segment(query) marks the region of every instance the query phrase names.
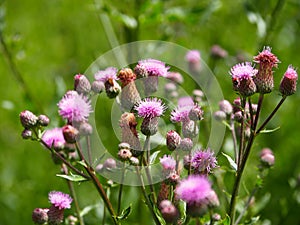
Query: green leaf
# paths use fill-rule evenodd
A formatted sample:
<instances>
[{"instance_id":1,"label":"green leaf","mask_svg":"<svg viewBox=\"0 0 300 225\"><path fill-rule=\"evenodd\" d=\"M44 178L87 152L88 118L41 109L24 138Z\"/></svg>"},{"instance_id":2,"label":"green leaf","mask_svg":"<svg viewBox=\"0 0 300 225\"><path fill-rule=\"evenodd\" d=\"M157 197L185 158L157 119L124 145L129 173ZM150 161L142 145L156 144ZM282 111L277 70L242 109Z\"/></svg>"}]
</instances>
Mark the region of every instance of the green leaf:
<instances>
[{"instance_id":1,"label":"green leaf","mask_svg":"<svg viewBox=\"0 0 300 225\"><path fill-rule=\"evenodd\" d=\"M271 133L278 130L279 129L281 128L279 127L272 129L269 130L265 129L259 132L260 133Z\"/></svg>"},{"instance_id":2,"label":"green leaf","mask_svg":"<svg viewBox=\"0 0 300 225\"><path fill-rule=\"evenodd\" d=\"M232 169L233 168L236 172L237 170L237 165L231 157L223 152L222 151L222 155L224 155L228 161Z\"/></svg>"},{"instance_id":3,"label":"green leaf","mask_svg":"<svg viewBox=\"0 0 300 225\"><path fill-rule=\"evenodd\" d=\"M119 13L118 12L117 17L126 27L133 29L137 27L137 22L135 18L131 16L126 15L126 14Z\"/></svg>"},{"instance_id":4,"label":"green leaf","mask_svg":"<svg viewBox=\"0 0 300 225\"><path fill-rule=\"evenodd\" d=\"M160 152L161 151L155 151L152 155L151 153L150 160L149 161L150 165L154 163L157 157Z\"/></svg>"},{"instance_id":5,"label":"green leaf","mask_svg":"<svg viewBox=\"0 0 300 225\"><path fill-rule=\"evenodd\" d=\"M70 175L58 174L56 174L56 176L61 177L68 180L75 182L79 182L87 180L87 179L79 175L76 175L71 173Z\"/></svg>"},{"instance_id":6,"label":"green leaf","mask_svg":"<svg viewBox=\"0 0 300 225\"><path fill-rule=\"evenodd\" d=\"M78 161L76 162L86 168L87 166L87 164L83 161Z\"/></svg>"},{"instance_id":7,"label":"green leaf","mask_svg":"<svg viewBox=\"0 0 300 225\"><path fill-rule=\"evenodd\" d=\"M226 217L223 219L217 222L216 225L230 225L231 220L229 216L229 215L226 214Z\"/></svg>"},{"instance_id":8,"label":"green leaf","mask_svg":"<svg viewBox=\"0 0 300 225\"><path fill-rule=\"evenodd\" d=\"M162 216L160 211L155 204L154 206L153 204L153 208L155 215L156 213L156 216L158 219L161 225L166 225L166 223Z\"/></svg>"},{"instance_id":9,"label":"green leaf","mask_svg":"<svg viewBox=\"0 0 300 225\"><path fill-rule=\"evenodd\" d=\"M130 206L123 210L119 216L117 216L117 220L124 220L128 217L131 212L131 206L132 208L131 204Z\"/></svg>"},{"instance_id":10,"label":"green leaf","mask_svg":"<svg viewBox=\"0 0 300 225\"><path fill-rule=\"evenodd\" d=\"M92 210L99 207L100 205L101 204L96 204L94 205L90 205L85 207L81 210L80 215L82 217L86 215Z\"/></svg>"},{"instance_id":11,"label":"green leaf","mask_svg":"<svg viewBox=\"0 0 300 225\"><path fill-rule=\"evenodd\" d=\"M180 213L181 216L180 221L183 223L185 223L187 215L186 214L186 203L184 201L180 200L178 204L178 209Z\"/></svg>"}]
</instances>

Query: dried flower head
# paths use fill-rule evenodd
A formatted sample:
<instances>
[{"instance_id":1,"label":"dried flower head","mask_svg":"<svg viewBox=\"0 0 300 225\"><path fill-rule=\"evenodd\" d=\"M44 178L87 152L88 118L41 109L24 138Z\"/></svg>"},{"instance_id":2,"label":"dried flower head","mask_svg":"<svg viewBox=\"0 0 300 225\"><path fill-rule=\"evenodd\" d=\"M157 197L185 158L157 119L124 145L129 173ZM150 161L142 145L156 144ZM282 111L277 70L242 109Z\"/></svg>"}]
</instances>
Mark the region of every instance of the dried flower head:
<instances>
[{"instance_id":1,"label":"dried flower head","mask_svg":"<svg viewBox=\"0 0 300 225\"><path fill-rule=\"evenodd\" d=\"M91 103L89 99L81 94L79 94L75 91L68 91L59 102L58 105L59 109L59 113L62 117L63 118L68 120L68 123L85 121L88 119L89 115L92 111Z\"/></svg>"},{"instance_id":2,"label":"dried flower head","mask_svg":"<svg viewBox=\"0 0 300 225\"><path fill-rule=\"evenodd\" d=\"M145 98L145 99L138 103L134 108L137 112L139 117L148 118L160 117L164 112L166 110L166 106L163 104L161 99L155 98Z\"/></svg>"},{"instance_id":3,"label":"dried flower head","mask_svg":"<svg viewBox=\"0 0 300 225\"><path fill-rule=\"evenodd\" d=\"M295 69L290 65L286 71L280 83L280 85L279 89L280 93L284 96L288 96L294 94L296 91L297 82L298 78L298 75Z\"/></svg>"},{"instance_id":4,"label":"dried flower head","mask_svg":"<svg viewBox=\"0 0 300 225\"><path fill-rule=\"evenodd\" d=\"M118 77L122 84L122 87L126 86L128 83L133 82L136 78L136 76L130 68L124 68L119 71Z\"/></svg>"}]
</instances>

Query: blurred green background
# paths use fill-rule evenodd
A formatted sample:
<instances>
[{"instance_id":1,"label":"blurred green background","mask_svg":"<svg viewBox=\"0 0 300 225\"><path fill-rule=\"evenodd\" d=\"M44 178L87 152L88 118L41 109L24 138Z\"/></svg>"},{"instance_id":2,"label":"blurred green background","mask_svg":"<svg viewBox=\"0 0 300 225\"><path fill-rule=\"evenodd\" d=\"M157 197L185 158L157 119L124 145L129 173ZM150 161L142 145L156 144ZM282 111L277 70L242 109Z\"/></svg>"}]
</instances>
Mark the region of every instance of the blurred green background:
<instances>
[{"instance_id":1,"label":"blurred green background","mask_svg":"<svg viewBox=\"0 0 300 225\"><path fill-rule=\"evenodd\" d=\"M73 76L77 73L83 73L96 58L112 48L116 42L105 29L110 26L103 19L103 15L108 15L119 44L140 40L161 40L173 42L187 48L200 50L202 58L209 65L216 76L227 99L231 101L237 96L232 91L228 71L237 61L238 56L250 61L265 45L269 45L281 61L275 73L275 81L277 85L286 69L291 64L297 68L300 64L300 2L296 0L256 0L250 1L202 0L166 1L134 0L114 1L38 0L1 0L0 5L0 29L1 35L0 56L0 106L1 114L0 129L0 224L32 224L31 213L35 207L48 207L47 193L52 190L68 191L65 181L55 176L59 171L59 167L53 164L48 152L38 144L28 141L23 141L20 134L22 130L18 116L22 110L27 109L39 114L44 113L53 119L53 125L59 120L56 105L66 89L73 89ZM257 156L260 149L267 146L274 150L276 163L267 180L262 191L258 195L258 199L271 197L265 206L259 213L265 224L300 224L300 193L298 177L300 173L300 143L299 139L300 111L300 91L289 98L268 127L282 127L277 131L271 134L261 136L257 140L245 173L245 183L251 183L256 175ZM98 202L90 184L81 184L75 187L80 190L79 199L83 206ZM226 59L212 60L210 50L213 44L218 44L228 52ZM281 97L275 89L268 97L264 107L265 112L270 111ZM139 211L131 215L128 224L150 224L149 220L137 219L144 211L141 206ZM124 205L137 198L134 189L127 188L128 196L124 201ZM93 215L86 217L87 224L96 224Z\"/></svg>"}]
</instances>

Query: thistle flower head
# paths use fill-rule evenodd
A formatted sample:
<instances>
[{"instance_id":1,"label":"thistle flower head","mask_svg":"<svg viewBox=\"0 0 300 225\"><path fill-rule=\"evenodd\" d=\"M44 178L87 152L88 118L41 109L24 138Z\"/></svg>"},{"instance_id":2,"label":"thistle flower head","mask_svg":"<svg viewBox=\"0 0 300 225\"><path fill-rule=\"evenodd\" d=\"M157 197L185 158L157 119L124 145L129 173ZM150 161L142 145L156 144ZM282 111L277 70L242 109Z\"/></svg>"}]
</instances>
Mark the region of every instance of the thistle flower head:
<instances>
[{"instance_id":1,"label":"thistle flower head","mask_svg":"<svg viewBox=\"0 0 300 225\"><path fill-rule=\"evenodd\" d=\"M246 63L241 63L237 64L231 68L230 73L230 74L232 77L232 79L236 79L239 80L244 79L248 79L256 75L258 71L257 69L254 69L250 62L244 62Z\"/></svg>"},{"instance_id":2,"label":"thistle flower head","mask_svg":"<svg viewBox=\"0 0 300 225\"><path fill-rule=\"evenodd\" d=\"M145 99L138 103L134 108L137 112L139 117L148 118L160 117L164 112L166 110L166 106L162 103L162 100L155 98L145 98Z\"/></svg>"},{"instance_id":3,"label":"thistle flower head","mask_svg":"<svg viewBox=\"0 0 300 225\"><path fill-rule=\"evenodd\" d=\"M52 128L54 129L46 130L43 134L41 140L45 143L48 148L50 148L54 147L54 149L62 149L66 143L66 142L63 135L62 128Z\"/></svg>"},{"instance_id":4,"label":"thistle flower head","mask_svg":"<svg viewBox=\"0 0 300 225\"><path fill-rule=\"evenodd\" d=\"M190 110L194 107L192 106L185 106L183 107L178 107L171 112L171 120L173 123L177 122L181 122L188 121L189 119L189 114Z\"/></svg>"},{"instance_id":5,"label":"thistle flower head","mask_svg":"<svg viewBox=\"0 0 300 225\"><path fill-rule=\"evenodd\" d=\"M86 77L87 76L80 74L78 74L74 76L74 90L78 92L80 94L87 94L89 93L91 89L91 85L89 81Z\"/></svg>"},{"instance_id":6,"label":"thistle flower head","mask_svg":"<svg viewBox=\"0 0 300 225\"><path fill-rule=\"evenodd\" d=\"M166 77L164 76L166 76L169 69L170 68L166 66L165 63L155 59L147 59L143 60L140 60L135 68L135 71L138 77L158 76Z\"/></svg>"},{"instance_id":7,"label":"thistle flower head","mask_svg":"<svg viewBox=\"0 0 300 225\"><path fill-rule=\"evenodd\" d=\"M184 80L182 76L179 72L168 72L166 76L167 79L169 79L174 82L178 84L179 84L183 83L183 79Z\"/></svg>"},{"instance_id":8,"label":"thistle flower head","mask_svg":"<svg viewBox=\"0 0 300 225\"><path fill-rule=\"evenodd\" d=\"M186 61L192 63L196 63L200 61L201 57L201 55L199 51L197 50L191 50L189 51L188 51L185 57Z\"/></svg>"},{"instance_id":9,"label":"thistle flower head","mask_svg":"<svg viewBox=\"0 0 300 225\"><path fill-rule=\"evenodd\" d=\"M181 199L187 203L188 205L192 204L197 204L206 203L206 199L212 189L211 190L211 185L207 178L203 176L195 175L191 175L187 177L189 178L183 179L185 180L180 181L175 190L175 191L177 198Z\"/></svg>"},{"instance_id":10,"label":"thistle flower head","mask_svg":"<svg viewBox=\"0 0 300 225\"><path fill-rule=\"evenodd\" d=\"M119 79L117 77L117 71L119 71L115 68L113 67L109 67L104 70L99 70L94 76L95 80L102 81L104 83L108 81L109 80L115 80Z\"/></svg>"},{"instance_id":11,"label":"thistle flower head","mask_svg":"<svg viewBox=\"0 0 300 225\"><path fill-rule=\"evenodd\" d=\"M92 112L91 103L89 99L81 94L79 94L75 91L68 91L59 102L58 105L59 109L59 113L62 117L63 118L68 120L68 122L79 122L86 121L88 118L90 113Z\"/></svg>"},{"instance_id":12,"label":"thistle flower head","mask_svg":"<svg viewBox=\"0 0 300 225\"><path fill-rule=\"evenodd\" d=\"M160 162L164 170L171 171L175 170L176 166L176 162L174 158L172 156L168 155L164 155L161 159L160 157Z\"/></svg>"},{"instance_id":13,"label":"thistle flower head","mask_svg":"<svg viewBox=\"0 0 300 225\"><path fill-rule=\"evenodd\" d=\"M298 75L295 69L290 65L286 71L280 83L280 88L279 86L280 93L284 96L288 96L294 94L296 91L297 82L298 78Z\"/></svg>"},{"instance_id":14,"label":"thistle flower head","mask_svg":"<svg viewBox=\"0 0 300 225\"><path fill-rule=\"evenodd\" d=\"M280 62L277 57L271 51L271 47L267 46L265 46L262 52L261 52L256 56L254 58L254 62L264 66L267 66L271 68L276 67L277 67L279 62Z\"/></svg>"},{"instance_id":15,"label":"thistle flower head","mask_svg":"<svg viewBox=\"0 0 300 225\"><path fill-rule=\"evenodd\" d=\"M214 157L214 152L209 149L205 150L200 150L195 151L191 160L192 165L192 169L193 167L195 173L206 174L211 173L213 169L217 167L217 161L215 155Z\"/></svg>"},{"instance_id":16,"label":"thistle flower head","mask_svg":"<svg viewBox=\"0 0 300 225\"><path fill-rule=\"evenodd\" d=\"M72 199L69 195L58 191L51 191L48 196L50 203L60 210L64 209L69 208L71 207Z\"/></svg>"},{"instance_id":17,"label":"thistle flower head","mask_svg":"<svg viewBox=\"0 0 300 225\"><path fill-rule=\"evenodd\" d=\"M122 83L122 85L123 87L127 85L129 83L135 80L136 78L136 76L130 68L124 68L119 71L118 77Z\"/></svg>"}]
</instances>

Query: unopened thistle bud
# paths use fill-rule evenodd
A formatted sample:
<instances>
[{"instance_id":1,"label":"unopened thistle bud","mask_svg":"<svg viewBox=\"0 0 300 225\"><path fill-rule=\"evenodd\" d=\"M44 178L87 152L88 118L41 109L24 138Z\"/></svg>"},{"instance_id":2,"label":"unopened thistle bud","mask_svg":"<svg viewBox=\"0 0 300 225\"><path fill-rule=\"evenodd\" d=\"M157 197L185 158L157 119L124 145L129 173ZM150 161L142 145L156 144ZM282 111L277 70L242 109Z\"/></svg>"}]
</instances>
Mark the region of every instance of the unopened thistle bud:
<instances>
[{"instance_id":1,"label":"unopened thistle bud","mask_svg":"<svg viewBox=\"0 0 300 225\"><path fill-rule=\"evenodd\" d=\"M32 137L32 131L28 129L25 128L22 132L21 136L22 136L23 139L31 139Z\"/></svg>"},{"instance_id":2,"label":"unopened thistle bud","mask_svg":"<svg viewBox=\"0 0 300 225\"><path fill-rule=\"evenodd\" d=\"M157 133L158 129L158 117L150 118L151 117L146 117L145 119L144 117L141 127L141 131L144 135L149 136L155 135Z\"/></svg>"},{"instance_id":3,"label":"unopened thistle bud","mask_svg":"<svg viewBox=\"0 0 300 225\"><path fill-rule=\"evenodd\" d=\"M217 45L213 45L211 48L211 56L214 58L219 59L226 58L228 54L227 51L222 48L220 47L222 46Z\"/></svg>"},{"instance_id":4,"label":"unopened thistle bud","mask_svg":"<svg viewBox=\"0 0 300 225\"><path fill-rule=\"evenodd\" d=\"M190 120L197 121L201 120L203 119L203 115L204 113L200 106L199 106L196 104L189 112L188 116Z\"/></svg>"},{"instance_id":5,"label":"unopened thistle bud","mask_svg":"<svg viewBox=\"0 0 300 225\"><path fill-rule=\"evenodd\" d=\"M185 151L191 151L193 147L193 141L189 138L183 138L183 140L182 138L179 146L179 149Z\"/></svg>"},{"instance_id":6,"label":"unopened thistle bud","mask_svg":"<svg viewBox=\"0 0 300 225\"><path fill-rule=\"evenodd\" d=\"M275 157L271 149L267 148L266 148L262 149L262 150L260 154L260 160L264 166L270 167L274 165L275 161Z\"/></svg>"},{"instance_id":7,"label":"unopened thistle bud","mask_svg":"<svg viewBox=\"0 0 300 225\"><path fill-rule=\"evenodd\" d=\"M296 92L296 88L298 77L298 75L295 69L291 66L289 66L284 75L280 83L280 88L279 86L280 93L284 96L288 96L293 94Z\"/></svg>"},{"instance_id":8,"label":"unopened thistle bud","mask_svg":"<svg viewBox=\"0 0 300 225\"><path fill-rule=\"evenodd\" d=\"M186 54L185 58L188 63L189 69L191 73L196 74L200 72L201 70L201 56L199 51L197 50L191 50Z\"/></svg>"},{"instance_id":9,"label":"unopened thistle bud","mask_svg":"<svg viewBox=\"0 0 300 225\"><path fill-rule=\"evenodd\" d=\"M111 170L116 168L117 166L116 161L112 158L108 158L104 161L103 166L103 168L107 170Z\"/></svg>"},{"instance_id":10,"label":"unopened thistle bud","mask_svg":"<svg viewBox=\"0 0 300 225\"><path fill-rule=\"evenodd\" d=\"M274 84L273 71L273 67L277 68L278 63L280 62L276 56L271 52L271 48L269 46L265 47L264 47L263 51L258 54L258 55L254 57L254 62L259 64L259 68L258 73L254 78L254 82L255 82L257 88L257 92L262 94L269 93L273 90Z\"/></svg>"},{"instance_id":11,"label":"unopened thistle bud","mask_svg":"<svg viewBox=\"0 0 300 225\"><path fill-rule=\"evenodd\" d=\"M222 121L226 120L227 116L225 112L220 110L215 112L214 113L213 115L214 117L217 121Z\"/></svg>"},{"instance_id":12,"label":"unopened thistle bud","mask_svg":"<svg viewBox=\"0 0 300 225\"><path fill-rule=\"evenodd\" d=\"M92 134L93 130L92 126L87 122L83 121L85 122L80 123L79 128L79 134L83 136L88 136Z\"/></svg>"},{"instance_id":13,"label":"unopened thistle bud","mask_svg":"<svg viewBox=\"0 0 300 225\"><path fill-rule=\"evenodd\" d=\"M204 95L204 94L201 90L197 89L196 88L193 92L193 101L199 104L203 101Z\"/></svg>"},{"instance_id":14,"label":"unopened thistle bud","mask_svg":"<svg viewBox=\"0 0 300 225\"><path fill-rule=\"evenodd\" d=\"M195 137L199 134L199 128L197 122L190 120L186 121L183 121L182 126L182 135L187 138L191 138L191 139Z\"/></svg>"},{"instance_id":15,"label":"unopened thistle bud","mask_svg":"<svg viewBox=\"0 0 300 225\"><path fill-rule=\"evenodd\" d=\"M38 119L38 117L30 111L26 110L25 110L21 112L19 116L20 118L21 123L24 128L28 128L29 129L37 125Z\"/></svg>"},{"instance_id":16,"label":"unopened thistle bud","mask_svg":"<svg viewBox=\"0 0 300 225\"><path fill-rule=\"evenodd\" d=\"M135 103L139 102L141 99L138 91L136 87L135 82L136 76L130 68L126 68L119 71L118 77L122 83L121 102L122 106L126 109L131 110Z\"/></svg>"},{"instance_id":17,"label":"unopened thistle bud","mask_svg":"<svg viewBox=\"0 0 300 225\"><path fill-rule=\"evenodd\" d=\"M77 138L79 134L79 131L74 127L70 125L65 125L62 129L63 134L64 138L67 143L75 143Z\"/></svg>"},{"instance_id":18,"label":"unopened thistle bud","mask_svg":"<svg viewBox=\"0 0 300 225\"><path fill-rule=\"evenodd\" d=\"M210 190L212 191L209 191L208 196L206 198L208 202L208 206L212 208L217 207L220 205L218 197L214 190Z\"/></svg>"},{"instance_id":19,"label":"unopened thistle bud","mask_svg":"<svg viewBox=\"0 0 300 225\"><path fill-rule=\"evenodd\" d=\"M39 115L38 118L38 124L41 126L48 126L50 122L50 119L45 115Z\"/></svg>"},{"instance_id":20,"label":"unopened thistle bud","mask_svg":"<svg viewBox=\"0 0 300 225\"><path fill-rule=\"evenodd\" d=\"M35 209L34 210L32 214L32 219L35 224L44 224L48 221L48 217L47 212L50 210L48 209L37 208Z\"/></svg>"},{"instance_id":21,"label":"unopened thistle bud","mask_svg":"<svg viewBox=\"0 0 300 225\"><path fill-rule=\"evenodd\" d=\"M173 82L179 84L183 83L183 79L182 75L178 72L168 72L166 76L166 78L171 80Z\"/></svg>"},{"instance_id":22,"label":"unopened thistle bud","mask_svg":"<svg viewBox=\"0 0 300 225\"><path fill-rule=\"evenodd\" d=\"M105 89L105 86L103 82L101 81L96 80L96 81L93 82L91 88L92 91L98 94L102 93Z\"/></svg>"},{"instance_id":23,"label":"unopened thistle bud","mask_svg":"<svg viewBox=\"0 0 300 225\"><path fill-rule=\"evenodd\" d=\"M172 151L176 149L180 145L181 139L180 135L176 132L176 131L172 130L168 132L166 136L166 144L168 149Z\"/></svg>"},{"instance_id":24,"label":"unopened thistle bud","mask_svg":"<svg viewBox=\"0 0 300 225\"><path fill-rule=\"evenodd\" d=\"M219 109L224 112L229 116L233 112L233 108L230 102L226 100L223 100L219 102Z\"/></svg>"},{"instance_id":25,"label":"unopened thistle bud","mask_svg":"<svg viewBox=\"0 0 300 225\"><path fill-rule=\"evenodd\" d=\"M74 76L74 90L78 92L80 94L84 94L84 95L89 93L91 90L91 85L89 81L86 77L85 75L78 74Z\"/></svg>"},{"instance_id":26,"label":"unopened thistle bud","mask_svg":"<svg viewBox=\"0 0 300 225\"><path fill-rule=\"evenodd\" d=\"M168 200L163 200L159 205L160 213L161 211L162 216L166 222L166 223L171 224L175 223L178 219L179 218L179 214L178 209L174 206L172 202Z\"/></svg>"}]
</instances>

